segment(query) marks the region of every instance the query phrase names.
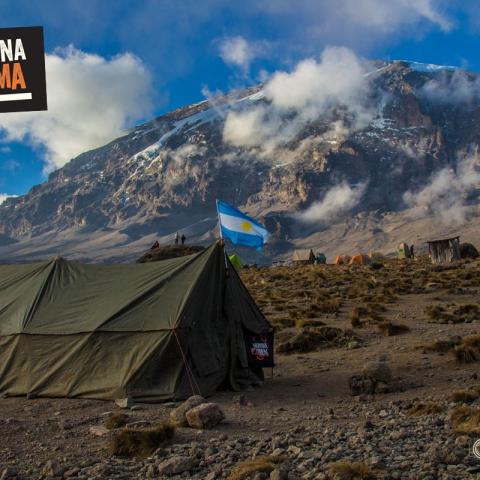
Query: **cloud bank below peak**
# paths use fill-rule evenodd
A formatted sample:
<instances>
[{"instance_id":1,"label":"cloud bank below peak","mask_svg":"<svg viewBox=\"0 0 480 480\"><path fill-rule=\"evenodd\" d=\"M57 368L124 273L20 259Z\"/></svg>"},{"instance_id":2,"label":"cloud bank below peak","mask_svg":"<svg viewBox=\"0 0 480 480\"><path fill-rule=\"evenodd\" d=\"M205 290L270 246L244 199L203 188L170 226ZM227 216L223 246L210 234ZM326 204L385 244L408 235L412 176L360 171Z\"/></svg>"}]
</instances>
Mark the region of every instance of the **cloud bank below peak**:
<instances>
[{"instance_id":1,"label":"cloud bank below peak","mask_svg":"<svg viewBox=\"0 0 480 480\"><path fill-rule=\"evenodd\" d=\"M140 59L128 52L108 59L98 55L86 53L70 46L46 55L48 111L42 112L5 113L0 120L0 138L2 142L22 141L44 152L45 171L49 172L62 166L75 156L85 151L102 145L119 136L136 121L143 119L152 112L153 96L150 73Z\"/></svg>"}]
</instances>

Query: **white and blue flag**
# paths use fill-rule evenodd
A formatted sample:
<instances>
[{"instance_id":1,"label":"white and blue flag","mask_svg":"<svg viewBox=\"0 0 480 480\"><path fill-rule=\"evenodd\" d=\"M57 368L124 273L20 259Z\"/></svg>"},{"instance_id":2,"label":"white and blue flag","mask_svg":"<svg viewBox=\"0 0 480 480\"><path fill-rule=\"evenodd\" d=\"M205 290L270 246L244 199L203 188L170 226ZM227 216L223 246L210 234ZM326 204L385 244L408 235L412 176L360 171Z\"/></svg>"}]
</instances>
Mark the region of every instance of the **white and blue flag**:
<instances>
[{"instance_id":1,"label":"white and blue flag","mask_svg":"<svg viewBox=\"0 0 480 480\"><path fill-rule=\"evenodd\" d=\"M229 238L234 245L241 245L261 249L267 240L268 232L265 227L252 218L225 202L217 200L217 209L219 220L220 231L222 238Z\"/></svg>"}]
</instances>

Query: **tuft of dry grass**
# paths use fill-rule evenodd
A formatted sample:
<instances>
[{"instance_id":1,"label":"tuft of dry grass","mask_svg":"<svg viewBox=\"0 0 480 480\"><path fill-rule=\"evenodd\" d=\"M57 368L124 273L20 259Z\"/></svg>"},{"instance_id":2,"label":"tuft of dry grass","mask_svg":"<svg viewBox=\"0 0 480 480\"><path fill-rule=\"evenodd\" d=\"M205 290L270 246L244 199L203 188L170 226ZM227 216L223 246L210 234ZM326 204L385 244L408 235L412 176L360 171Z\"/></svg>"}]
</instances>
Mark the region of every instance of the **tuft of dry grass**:
<instances>
[{"instance_id":1,"label":"tuft of dry grass","mask_svg":"<svg viewBox=\"0 0 480 480\"><path fill-rule=\"evenodd\" d=\"M455 432L459 434L474 435L480 435L480 409L473 408L469 406L461 405L463 406L458 406L453 409L450 416L450 419Z\"/></svg>"},{"instance_id":2,"label":"tuft of dry grass","mask_svg":"<svg viewBox=\"0 0 480 480\"><path fill-rule=\"evenodd\" d=\"M389 322L385 322L387 323L382 323L377 326L379 332L384 335L387 336L391 336L398 335L409 332L410 328L408 326L401 324L396 324Z\"/></svg>"},{"instance_id":3,"label":"tuft of dry grass","mask_svg":"<svg viewBox=\"0 0 480 480\"><path fill-rule=\"evenodd\" d=\"M125 414L121 413L117 414L115 414L107 418L104 422L104 426L108 429L110 430L118 428L126 425L129 419L129 416Z\"/></svg>"},{"instance_id":4,"label":"tuft of dry grass","mask_svg":"<svg viewBox=\"0 0 480 480\"><path fill-rule=\"evenodd\" d=\"M277 349L277 353L306 353L317 349L321 347L338 346L343 346L348 344L348 342L354 338L353 332L347 330L343 330L339 328L325 326L321 326L316 328L304 328L297 330L295 334L283 342L278 344Z\"/></svg>"},{"instance_id":5,"label":"tuft of dry grass","mask_svg":"<svg viewBox=\"0 0 480 480\"><path fill-rule=\"evenodd\" d=\"M315 319L300 319L295 322L295 327L297 328L312 327L318 327L326 325L323 321Z\"/></svg>"},{"instance_id":6,"label":"tuft of dry grass","mask_svg":"<svg viewBox=\"0 0 480 480\"><path fill-rule=\"evenodd\" d=\"M438 340L429 345L424 346L425 353L426 352L447 353L455 348L456 344L454 341L450 340Z\"/></svg>"},{"instance_id":7,"label":"tuft of dry grass","mask_svg":"<svg viewBox=\"0 0 480 480\"><path fill-rule=\"evenodd\" d=\"M261 456L251 460L247 460L239 463L231 470L228 480L242 480L246 478L255 473L269 473L275 469L275 464L278 463L279 459L278 457L270 456Z\"/></svg>"},{"instance_id":8,"label":"tuft of dry grass","mask_svg":"<svg viewBox=\"0 0 480 480\"><path fill-rule=\"evenodd\" d=\"M460 363L472 363L478 361L479 355L478 349L464 344L456 346L453 351L454 356L456 360Z\"/></svg>"},{"instance_id":9,"label":"tuft of dry grass","mask_svg":"<svg viewBox=\"0 0 480 480\"><path fill-rule=\"evenodd\" d=\"M329 469L331 474L336 478L343 480L366 480L375 479L376 477L369 466L363 462L338 461L329 465Z\"/></svg>"},{"instance_id":10,"label":"tuft of dry grass","mask_svg":"<svg viewBox=\"0 0 480 480\"><path fill-rule=\"evenodd\" d=\"M369 324L382 322L383 318L374 310L375 306L366 304L354 307L350 313L350 321L353 328L359 328L365 326Z\"/></svg>"},{"instance_id":11,"label":"tuft of dry grass","mask_svg":"<svg viewBox=\"0 0 480 480\"><path fill-rule=\"evenodd\" d=\"M465 337L463 338L462 343L463 345L474 348L479 349L480 349L480 335L470 335L472 336Z\"/></svg>"},{"instance_id":12,"label":"tuft of dry grass","mask_svg":"<svg viewBox=\"0 0 480 480\"><path fill-rule=\"evenodd\" d=\"M479 392L477 391L461 390L463 391L458 391L453 393L451 397L453 402L458 403L471 403L479 398L480 396Z\"/></svg>"},{"instance_id":13,"label":"tuft of dry grass","mask_svg":"<svg viewBox=\"0 0 480 480\"><path fill-rule=\"evenodd\" d=\"M444 412L444 407L436 403L420 403L411 408L408 412L408 416L420 416L438 414Z\"/></svg>"},{"instance_id":14,"label":"tuft of dry grass","mask_svg":"<svg viewBox=\"0 0 480 480\"><path fill-rule=\"evenodd\" d=\"M145 457L152 454L156 450L171 440L172 440L175 434L175 428L170 422L165 422L154 428L150 429L126 428L119 433L111 440L110 451L112 455L123 457Z\"/></svg>"}]
</instances>

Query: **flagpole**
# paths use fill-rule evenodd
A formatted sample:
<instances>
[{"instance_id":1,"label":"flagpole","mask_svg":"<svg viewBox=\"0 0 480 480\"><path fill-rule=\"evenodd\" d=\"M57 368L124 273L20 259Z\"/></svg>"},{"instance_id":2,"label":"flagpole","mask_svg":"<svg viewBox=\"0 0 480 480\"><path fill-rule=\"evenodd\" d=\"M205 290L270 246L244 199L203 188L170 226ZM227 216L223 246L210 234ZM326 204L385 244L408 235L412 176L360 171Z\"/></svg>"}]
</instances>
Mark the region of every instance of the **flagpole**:
<instances>
[{"instance_id":1,"label":"flagpole","mask_svg":"<svg viewBox=\"0 0 480 480\"><path fill-rule=\"evenodd\" d=\"M219 211L218 204L218 199L216 199L217 218L218 222L218 226L220 238L221 239L223 240L223 236L221 226Z\"/></svg>"},{"instance_id":2,"label":"flagpole","mask_svg":"<svg viewBox=\"0 0 480 480\"><path fill-rule=\"evenodd\" d=\"M229 269L227 255L225 246L225 242L223 238L221 223L218 205L218 199L216 199L217 216L218 220L218 226L220 238L222 241L223 250L224 254L225 264L227 275L228 277L229 273Z\"/></svg>"}]
</instances>

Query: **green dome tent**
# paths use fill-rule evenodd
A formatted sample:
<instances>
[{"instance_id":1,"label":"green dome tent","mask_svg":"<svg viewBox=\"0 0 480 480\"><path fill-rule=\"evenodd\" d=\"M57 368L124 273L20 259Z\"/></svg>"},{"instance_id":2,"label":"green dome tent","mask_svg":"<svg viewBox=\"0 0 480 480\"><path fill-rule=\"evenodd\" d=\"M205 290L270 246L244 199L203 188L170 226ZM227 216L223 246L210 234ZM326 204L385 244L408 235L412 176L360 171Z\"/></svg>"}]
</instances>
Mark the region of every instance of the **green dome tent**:
<instances>
[{"instance_id":1,"label":"green dome tent","mask_svg":"<svg viewBox=\"0 0 480 480\"><path fill-rule=\"evenodd\" d=\"M239 256L236 253L229 256L229 259L231 263L236 269L237 270L241 270L239 269L243 268L243 264Z\"/></svg>"},{"instance_id":2,"label":"green dome tent","mask_svg":"<svg viewBox=\"0 0 480 480\"><path fill-rule=\"evenodd\" d=\"M185 398L193 393L207 395L224 385L237 389L258 382L262 368L251 360L249 340L259 336L273 342L272 329L255 304L236 272L225 261L223 243L219 242L197 254L152 263L115 265L83 264L58 259L41 263L0 266L0 394L11 396L21 395L110 399L131 398L140 401L159 401Z\"/></svg>"}]
</instances>

